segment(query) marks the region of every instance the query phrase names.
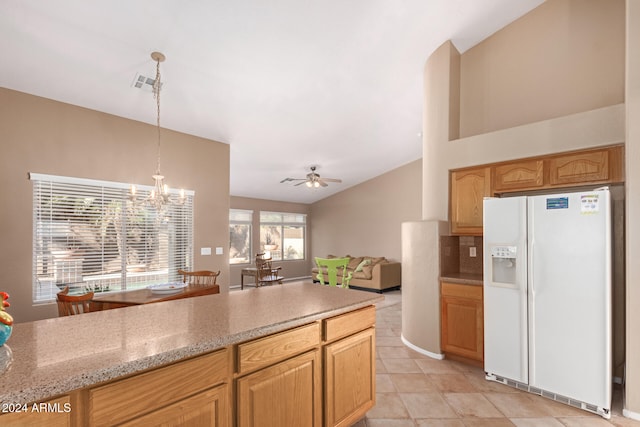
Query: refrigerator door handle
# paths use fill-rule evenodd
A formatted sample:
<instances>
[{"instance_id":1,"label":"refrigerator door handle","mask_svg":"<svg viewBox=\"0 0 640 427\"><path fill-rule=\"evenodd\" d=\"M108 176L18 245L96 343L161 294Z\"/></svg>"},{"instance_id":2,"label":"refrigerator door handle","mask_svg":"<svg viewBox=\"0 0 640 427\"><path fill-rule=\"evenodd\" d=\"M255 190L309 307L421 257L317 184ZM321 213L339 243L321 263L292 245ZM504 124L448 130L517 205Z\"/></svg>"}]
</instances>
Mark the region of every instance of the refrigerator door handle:
<instances>
[{"instance_id":1,"label":"refrigerator door handle","mask_svg":"<svg viewBox=\"0 0 640 427\"><path fill-rule=\"evenodd\" d=\"M534 247L535 245L533 229L533 221L529 222L527 256L528 260L527 265L527 274L528 284L526 293L528 314L527 318L528 326L528 346L529 344L528 354L531 355L535 354L535 309L535 287L533 263L534 261ZM530 356L528 362L529 384L535 384L536 373L535 358ZM528 212L531 217L533 212Z\"/></svg>"}]
</instances>

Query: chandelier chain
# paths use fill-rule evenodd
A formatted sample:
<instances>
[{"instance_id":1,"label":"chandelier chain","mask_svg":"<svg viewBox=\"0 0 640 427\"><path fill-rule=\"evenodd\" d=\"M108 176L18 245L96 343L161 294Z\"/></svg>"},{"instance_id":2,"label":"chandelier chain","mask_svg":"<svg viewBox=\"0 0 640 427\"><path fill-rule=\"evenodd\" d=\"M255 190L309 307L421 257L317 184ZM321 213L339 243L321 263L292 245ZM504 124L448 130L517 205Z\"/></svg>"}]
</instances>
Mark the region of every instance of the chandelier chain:
<instances>
[{"instance_id":1,"label":"chandelier chain","mask_svg":"<svg viewBox=\"0 0 640 427\"><path fill-rule=\"evenodd\" d=\"M156 175L160 175L160 160L161 138L160 115L160 97L161 85L160 62L159 57L156 61L156 77L153 86L153 91L154 97L156 101L157 113L157 141L158 139L157 148L157 164Z\"/></svg>"}]
</instances>

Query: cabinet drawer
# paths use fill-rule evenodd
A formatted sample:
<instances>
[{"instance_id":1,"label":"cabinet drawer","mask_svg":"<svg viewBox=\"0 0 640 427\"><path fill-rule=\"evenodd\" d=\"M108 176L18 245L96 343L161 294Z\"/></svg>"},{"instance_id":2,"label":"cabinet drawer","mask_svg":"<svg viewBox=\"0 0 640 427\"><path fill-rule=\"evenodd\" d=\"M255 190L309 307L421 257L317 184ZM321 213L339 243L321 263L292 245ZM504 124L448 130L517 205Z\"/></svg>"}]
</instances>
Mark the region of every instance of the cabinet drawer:
<instances>
[{"instance_id":1,"label":"cabinet drawer","mask_svg":"<svg viewBox=\"0 0 640 427\"><path fill-rule=\"evenodd\" d=\"M228 381L230 374L227 348L217 352L160 368L101 386L89 390L89 415L92 425L111 425L120 423L170 404L223 382Z\"/></svg>"},{"instance_id":2,"label":"cabinet drawer","mask_svg":"<svg viewBox=\"0 0 640 427\"><path fill-rule=\"evenodd\" d=\"M483 287L479 285L472 285L443 282L441 284L441 295L443 296L456 297L479 300L482 301L483 297Z\"/></svg>"},{"instance_id":3,"label":"cabinet drawer","mask_svg":"<svg viewBox=\"0 0 640 427\"><path fill-rule=\"evenodd\" d=\"M242 374L286 359L316 347L320 344L320 326L317 322L311 324L238 345L237 349L238 359L238 373Z\"/></svg>"},{"instance_id":4,"label":"cabinet drawer","mask_svg":"<svg viewBox=\"0 0 640 427\"><path fill-rule=\"evenodd\" d=\"M339 338L344 337L371 327L375 324L375 306L370 306L362 309L337 316L324 320L324 340L329 342Z\"/></svg>"}]
</instances>

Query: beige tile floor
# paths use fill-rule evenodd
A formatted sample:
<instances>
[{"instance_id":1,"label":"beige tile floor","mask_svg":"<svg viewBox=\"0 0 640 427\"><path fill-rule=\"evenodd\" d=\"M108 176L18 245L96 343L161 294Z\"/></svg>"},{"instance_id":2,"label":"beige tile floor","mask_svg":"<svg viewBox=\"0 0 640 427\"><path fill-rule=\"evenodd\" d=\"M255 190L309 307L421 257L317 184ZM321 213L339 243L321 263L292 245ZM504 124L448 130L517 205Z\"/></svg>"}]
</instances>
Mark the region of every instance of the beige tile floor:
<instances>
[{"instance_id":1,"label":"beige tile floor","mask_svg":"<svg viewBox=\"0 0 640 427\"><path fill-rule=\"evenodd\" d=\"M450 427L510 426L527 427L533 426L558 427L640 426L640 422L622 417L620 390L615 391L612 419L608 420L593 414L497 383L485 380L483 371L479 368L448 360L436 360L420 354L406 347L401 341L401 295L398 291L385 294L385 300L377 305L376 343L377 347L376 376L377 385L376 406L354 427L410 427L417 426Z\"/></svg>"}]
</instances>

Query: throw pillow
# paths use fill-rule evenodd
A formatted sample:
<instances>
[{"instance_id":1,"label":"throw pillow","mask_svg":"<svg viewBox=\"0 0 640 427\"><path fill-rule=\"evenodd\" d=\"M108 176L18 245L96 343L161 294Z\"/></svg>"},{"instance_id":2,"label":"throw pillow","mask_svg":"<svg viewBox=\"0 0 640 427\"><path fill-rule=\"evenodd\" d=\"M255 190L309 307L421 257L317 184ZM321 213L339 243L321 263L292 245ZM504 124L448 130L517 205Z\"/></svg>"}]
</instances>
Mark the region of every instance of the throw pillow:
<instances>
[{"instance_id":1,"label":"throw pillow","mask_svg":"<svg viewBox=\"0 0 640 427\"><path fill-rule=\"evenodd\" d=\"M363 257L358 257L354 258L350 258L347 269L354 270L358 267L358 265L363 261Z\"/></svg>"},{"instance_id":2,"label":"throw pillow","mask_svg":"<svg viewBox=\"0 0 640 427\"><path fill-rule=\"evenodd\" d=\"M363 271L363 267L370 264L371 262L371 260L369 259L365 259L361 262L360 262L354 271L354 272L358 272Z\"/></svg>"}]
</instances>

